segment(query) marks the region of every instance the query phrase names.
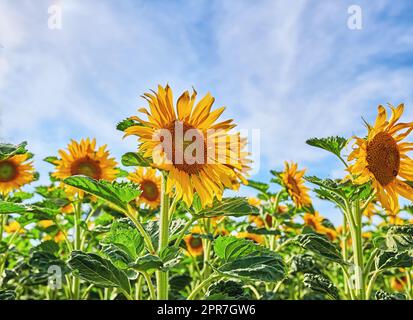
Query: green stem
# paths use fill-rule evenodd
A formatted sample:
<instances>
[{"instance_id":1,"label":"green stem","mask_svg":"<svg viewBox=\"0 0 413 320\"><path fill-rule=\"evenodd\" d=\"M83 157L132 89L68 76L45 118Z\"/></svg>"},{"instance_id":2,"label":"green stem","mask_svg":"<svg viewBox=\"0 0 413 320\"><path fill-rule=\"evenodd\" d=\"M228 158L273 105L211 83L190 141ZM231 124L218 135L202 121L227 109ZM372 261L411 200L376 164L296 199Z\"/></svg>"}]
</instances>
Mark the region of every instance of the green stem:
<instances>
[{"instance_id":1,"label":"green stem","mask_svg":"<svg viewBox=\"0 0 413 320\"><path fill-rule=\"evenodd\" d=\"M192 218L188 220L188 221L183 228L180 233L178 237L175 242L174 246L176 247L180 247L179 246L187 231L196 220L196 218L192 217Z\"/></svg>"},{"instance_id":2,"label":"green stem","mask_svg":"<svg viewBox=\"0 0 413 320\"><path fill-rule=\"evenodd\" d=\"M143 237L144 239L145 244L147 248L151 254L155 254L155 250L150 236L139 221L136 216L136 213L134 209L129 205L128 204L128 209L125 213L127 216L134 224Z\"/></svg>"},{"instance_id":3,"label":"green stem","mask_svg":"<svg viewBox=\"0 0 413 320\"><path fill-rule=\"evenodd\" d=\"M74 244L73 246L74 250L81 250L81 212L82 208L80 199L75 203L74 222ZM78 277L74 277L73 282L73 299L75 300L79 300L80 298L80 280Z\"/></svg>"},{"instance_id":4,"label":"green stem","mask_svg":"<svg viewBox=\"0 0 413 320\"><path fill-rule=\"evenodd\" d=\"M194 300L201 291L203 289L213 282L223 277L222 276L222 275L213 274L202 282L195 288L193 290L189 296L188 295L187 300Z\"/></svg>"},{"instance_id":5,"label":"green stem","mask_svg":"<svg viewBox=\"0 0 413 320\"><path fill-rule=\"evenodd\" d=\"M367 289L366 295L366 299L369 300L376 280L380 272L381 271L376 270L373 274L371 278L370 279Z\"/></svg>"},{"instance_id":6,"label":"green stem","mask_svg":"<svg viewBox=\"0 0 413 320\"><path fill-rule=\"evenodd\" d=\"M164 173L162 176L161 205L160 214L159 237L159 245L158 247L159 253L168 246L169 240L169 204L169 197L166 191L166 185L167 177ZM158 300L168 300L168 271L156 271L157 284L157 288Z\"/></svg>"},{"instance_id":7,"label":"green stem","mask_svg":"<svg viewBox=\"0 0 413 320\"><path fill-rule=\"evenodd\" d=\"M148 273L146 272L141 272L141 273L145 279L146 280L150 295L150 299L152 300L156 300L156 294L155 289L153 285L152 281Z\"/></svg>"},{"instance_id":8,"label":"green stem","mask_svg":"<svg viewBox=\"0 0 413 320\"><path fill-rule=\"evenodd\" d=\"M359 201L355 201L355 202L350 213L353 219L350 222L350 229L352 237L352 241L354 262L355 270L354 269L355 281L355 287L356 297L359 299L365 299L364 274L363 256L362 247L362 236L361 213L359 203Z\"/></svg>"}]
</instances>

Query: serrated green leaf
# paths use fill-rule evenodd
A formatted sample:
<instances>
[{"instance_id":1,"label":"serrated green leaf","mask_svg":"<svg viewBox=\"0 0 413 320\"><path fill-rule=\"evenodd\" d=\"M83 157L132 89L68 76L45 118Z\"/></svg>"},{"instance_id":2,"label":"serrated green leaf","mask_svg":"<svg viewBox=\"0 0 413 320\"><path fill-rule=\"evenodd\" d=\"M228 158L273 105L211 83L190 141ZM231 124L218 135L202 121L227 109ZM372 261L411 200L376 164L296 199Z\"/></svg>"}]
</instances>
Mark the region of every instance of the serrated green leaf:
<instances>
[{"instance_id":1,"label":"serrated green leaf","mask_svg":"<svg viewBox=\"0 0 413 320\"><path fill-rule=\"evenodd\" d=\"M223 198L222 201L214 201L212 208L205 208L196 213L197 217L204 217L227 216L235 216L235 217L258 213L258 208L249 204L247 199L242 197L234 197L232 198Z\"/></svg>"},{"instance_id":2,"label":"serrated green leaf","mask_svg":"<svg viewBox=\"0 0 413 320\"><path fill-rule=\"evenodd\" d=\"M386 292L382 290L380 290L376 292L375 296L377 300L406 300L406 296L400 293L396 293L394 294Z\"/></svg>"},{"instance_id":3,"label":"serrated green leaf","mask_svg":"<svg viewBox=\"0 0 413 320\"><path fill-rule=\"evenodd\" d=\"M268 190L270 186L268 184L252 180L248 180L248 182L247 186L255 189L263 193L266 193Z\"/></svg>"},{"instance_id":4,"label":"serrated green leaf","mask_svg":"<svg viewBox=\"0 0 413 320\"><path fill-rule=\"evenodd\" d=\"M119 183L115 182L111 183L107 181L102 180L98 181L86 176L72 176L64 180L64 184L65 183L71 186L79 189L97 197L104 200L108 201L115 206L124 211L127 210L127 204L131 201L137 198L141 193L140 189L135 185L131 183Z\"/></svg>"},{"instance_id":5,"label":"serrated green leaf","mask_svg":"<svg viewBox=\"0 0 413 320\"><path fill-rule=\"evenodd\" d=\"M250 241L246 239L237 238L232 236L219 236L214 242L214 251L217 256L221 259L225 261L230 261L238 258L244 256L248 255L255 252L260 249L257 245Z\"/></svg>"},{"instance_id":6,"label":"serrated green leaf","mask_svg":"<svg viewBox=\"0 0 413 320\"><path fill-rule=\"evenodd\" d=\"M27 211L27 207L26 206L22 204L12 203L13 202L0 201L0 214L23 213L24 213Z\"/></svg>"},{"instance_id":7,"label":"serrated green leaf","mask_svg":"<svg viewBox=\"0 0 413 320\"><path fill-rule=\"evenodd\" d=\"M128 128L132 126L139 125L137 122L129 118L128 118L119 122L116 127L117 129L118 130L123 132L124 131Z\"/></svg>"},{"instance_id":8,"label":"serrated green leaf","mask_svg":"<svg viewBox=\"0 0 413 320\"><path fill-rule=\"evenodd\" d=\"M27 146L27 142L22 142L21 144L15 145L7 143L0 143L0 161L5 160L15 155L19 154L23 154L27 153L26 146Z\"/></svg>"},{"instance_id":9,"label":"serrated green leaf","mask_svg":"<svg viewBox=\"0 0 413 320\"><path fill-rule=\"evenodd\" d=\"M399 251L397 252L413 249L413 225L396 225L390 227L387 232L386 237L386 245L388 249L394 251L394 252Z\"/></svg>"},{"instance_id":10,"label":"serrated green leaf","mask_svg":"<svg viewBox=\"0 0 413 320\"><path fill-rule=\"evenodd\" d=\"M307 144L311 146L320 148L330 152L338 156L340 156L342 150L346 145L348 140L342 137L335 136L337 137L330 136L332 137L322 138L313 138L306 141Z\"/></svg>"},{"instance_id":11,"label":"serrated green leaf","mask_svg":"<svg viewBox=\"0 0 413 320\"><path fill-rule=\"evenodd\" d=\"M212 284L208 289L206 296L206 300L244 300L248 298L243 287L243 283L238 281L228 280L221 280L216 283Z\"/></svg>"},{"instance_id":12,"label":"serrated green leaf","mask_svg":"<svg viewBox=\"0 0 413 320\"><path fill-rule=\"evenodd\" d=\"M389 268L407 268L413 266L413 258L407 251L399 252L381 251L375 259L376 270L383 270Z\"/></svg>"},{"instance_id":13,"label":"serrated green leaf","mask_svg":"<svg viewBox=\"0 0 413 320\"><path fill-rule=\"evenodd\" d=\"M119 269L109 260L105 259L94 253L85 253L81 251L73 251L70 259L68 263L75 276L87 282L103 287L117 287L129 294L131 289L129 280L125 272Z\"/></svg>"},{"instance_id":14,"label":"serrated green leaf","mask_svg":"<svg viewBox=\"0 0 413 320\"><path fill-rule=\"evenodd\" d=\"M301 273L310 273L319 274L319 267L316 262L316 261L312 255L306 254L301 254L299 255L295 255L292 257L291 266L291 272L296 273L300 272Z\"/></svg>"},{"instance_id":15,"label":"serrated green leaf","mask_svg":"<svg viewBox=\"0 0 413 320\"><path fill-rule=\"evenodd\" d=\"M129 152L125 154L123 154L121 159L122 165L126 166L130 166L137 167L135 166L142 167L148 167L150 166L150 162L139 153L133 152Z\"/></svg>"},{"instance_id":16,"label":"serrated green leaf","mask_svg":"<svg viewBox=\"0 0 413 320\"><path fill-rule=\"evenodd\" d=\"M297 236L295 240L300 246L332 261L336 262L340 264L345 264L340 253L339 254L338 248L325 237L321 235L314 233L307 233L305 234L301 234Z\"/></svg>"},{"instance_id":17,"label":"serrated green leaf","mask_svg":"<svg viewBox=\"0 0 413 320\"><path fill-rule=\"evenodd\" d=\"M160 269L163 265L163 263L160 257L154 255L148 254L138 258L134 263L130 264L131 267L138 271L147 271L155 269Z\"/></svg>"},{"instance_id":18,"label":"serrated green leaf","mask_svg":"<svg viewBox=\"0 0 413 320\"><path fill-rule=\"evenodd\" d=\"M15 291L11 290L0 290L0 300L14 300L16 299L16 295Z\"/></svg>"},{"instance_id":19,"label":"serrated green leaf","mask_svg":"<svg viewBox=\"0 0 413 320\"><path fill-rule=\"evenodd\" d=\"M51 164L56 166L56 164L57 166L56 161L60 160L55 156L49 156L43 159L43 161L44 161Z\"/></svg>"},{"instance_id":20,"label":"serrated green leaf","mask_svg":"<svg viewBox=\"0 0 413 320\"><path fill-rule=\"evenodd\" d=\"M133 261L135 260L144 247L144 243L143 238L140 234L139 231L128 223L127 220L120 220L112 223L110 231L103 241L104 244L110 244L115 246L130 256L130 260Z\"/></svg>"},{"instance_id":21,"label":"serrated green leaf","mask_svg":"<svg viewBox=\"0 0 413 320\"><path fill-rule=\"evenodd\" d=\"M331 298L337 300L339 299L339 294L338 290L331 281L320 275L313 274L309 273L308 273L304 275L304 285L308 288L316 292L322 293L327 295Z\"/></svg>"}]
</instances>

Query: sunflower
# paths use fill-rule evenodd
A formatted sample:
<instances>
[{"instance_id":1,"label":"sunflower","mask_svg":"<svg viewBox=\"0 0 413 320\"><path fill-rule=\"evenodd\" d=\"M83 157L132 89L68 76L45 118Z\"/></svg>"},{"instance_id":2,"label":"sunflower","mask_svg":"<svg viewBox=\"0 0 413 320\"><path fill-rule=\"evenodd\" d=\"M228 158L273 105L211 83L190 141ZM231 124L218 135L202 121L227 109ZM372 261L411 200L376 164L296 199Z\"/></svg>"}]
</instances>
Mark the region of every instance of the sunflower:
<instances>
[{"instance_id":1,"label":"sunflower","mask_svg":"<svg viewBox=\"0 0 413 320\"><path fill-rule=\"evenodd\" d=\"M19 155L15 155L9 158L4 160L0 160L0 192L3 196L8 194L11 192L21 188L22 186L31 182L34 180L34 169L31 162L27 162L28 158L28 154L23 154Z\"/></svg>"},{"instance_id":2,"label":"sunflower","mask_svg":"<svg viewBox=\"0 0 413 320\"><path fill-rule=\"evenodd\" d=\"M297 207L300 208L311 205L311 200L308 193L309 189L304 185L304 181L303 177L305 173L305 170L298 170L298 167L296 163L292 162L291 163L285 162L285 170L280 175L283 183L288 193Z\"/></svg>"},{"instance_id":3,"label":"sunflower","mask_svg":"<svg viewBox=\"0 0 413 320\"><path fill-rule=\"evenodd\" d=\"M138 204L143 204L149 208L154 209L158 208L160 204L161 194L161 177L156 175L156 170L151 168L147 168L137 167L135 172L129 174L128 179L135 183L139 184L142 192L137 201Z\"/></svg>"},{"instance_id":4,"label":"sunflower","mask_svg":"<svg viewBox=\"0 0 413 320\"><path fill-rule=\"evenodd\" d=\"M408 281L406 276L401 276L403 277L392 277L391 280L391 285L392 289L400 292L404 291Z\"/></svg>"},{"instance_id":5,"label":"sunflower","mask_svg":"<svg viewBox=\"0 0 413 320\"><path fill-rule=\"evenodd\" d=\"M240 232L237 234L237 238L241 238L250 240L258 244L263 244L265 241L264 237L260 235L246 232Z\"/></svg>"},{"instance_id":6,"label":"sunflower","mask_svg":"<svg viewBox=\"0 0 413 320\"><path fill-rule=\"evenodd\" d=\"M196 226L192 228L191 233L184 238L187 248L188 252L193 256L199 256L203 254L203 247L202 238L199 236L202 232L200 226Z\"/></svg>"},{"instance_id":7,"label":"sunflower","mask_svg":"<svg viewBox=\"0 0 413 320\"><path fill-rule=\"evenodd\" d=\"M18 232L19 234L23 234L25 231L21 226L19 222L15 221L13 221L8 224L4 226L4 231L9 234L12 234Z\"/></svg>"},{"instance_id":8,"label":"sunflower","mask_svg":"<svg viewBox=\"0 0 413 320\"><path fill-rule=\"evenodd\" d=\"M348 169L352 176L356 184L363 184L370 181L377 195L378 200L386 211L390 214L396 214L399 210L399 204L398 197L399 195L413 201L413 188L406 183L405 179L409 181L413 181L413 160L408 157L407 153L413 150L413 143L406 142L402 142L410 133L413 129L413 122L409 123L397 123L404 111L404 105L402 104L395 108L390 105L391 111L391 117L387 121L387 110L382 106L378 106L378 115L374 126L367 125L368 130L368 134L367 138L361 138L355 137L354 149L348 157L348 161L356 161Z\"/></svg>"},{"instance_id":9,"label":"sunflower","mask_svg":"<svg viewBox=\"0 0 413 320\"><path fill-rule=\"evenodd\" d=\"M306 225L310 226L312 229L321 234L323 234L327 236L330 240L335 240L337 237L337 232L335 229L327 227L323 224L325 218L322 216L316 211L314 214L306 213L305 213L303 218Z\"/></svg>"},{"instance_id":10,"label":"sunflower","mask_svg":"<svg viewBox=\"0 0 413 320\"><path fill-rule=\"evenodd\" d=\"M209 93L194 106L197 93L194 91L192 95L187 91L182 94L177 101L175 109L173 102L172 91L169 86L163 87L158 85L158 92L145 93L143 97L149 102L149 110L144 108L138 110L147 116L148 122L136 116L129 118L139 124L128 127L125 131L125 136L136 135L140 144L139 149L146 158L152 157L154 167L164 170L168 173L166 185L166 192L171 195L174 193L178 200L182 199L189 207L192 203L195 191L199 196L203 207L207 206L212 204L214 197L221 201L224 188L235 188L237 182L243 178L243 173L246 168L244 153L240 151L244 144L237 136L228 132L236 126L231 120L216 122L225 109L224 107L211 111L214 99Z\"/></svg>"},{"instance_id":11,"label":"sunflower","mask_svg":"<svg viewBox=\"0 0 413 320\"><path fill-rule=\"evenodd\" d=\"M106 149L106 144L96 149L96 139L90 140L88 137L87 140L83 139L79 142L72 140L68 146L68 152L64 150L59 150L60 159L55 161L56 167L56 171L51 175L55 178L62 180L71 176L78 175L84 175L97 180L104 180L111 181L115 179L118 172L116 168L117 163L113 158L109 158L110 154ZM66 190L69 195L79 194L82 197L84 193L74 188L66 186Z\"/></svg>"}]
</instances>

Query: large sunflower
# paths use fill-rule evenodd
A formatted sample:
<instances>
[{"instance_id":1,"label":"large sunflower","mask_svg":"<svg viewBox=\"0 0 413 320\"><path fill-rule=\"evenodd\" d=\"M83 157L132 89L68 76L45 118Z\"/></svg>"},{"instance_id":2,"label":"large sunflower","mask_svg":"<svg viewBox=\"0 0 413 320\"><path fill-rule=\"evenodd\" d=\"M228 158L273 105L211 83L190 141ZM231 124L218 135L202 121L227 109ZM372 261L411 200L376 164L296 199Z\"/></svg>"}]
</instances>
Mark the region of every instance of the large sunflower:
<instances>
[{"instance_id":1,"label":"large sunflower","mask_svg":"<svg viewBox=\"0 0 413 320\"><path fill-rule=\"evenodd\" d=\"M304 185L304 181L303 177L305 173L305 169L303 170L298 170L298 167L296 163L292 162L291 163L285 162L285 169L280 175L283 183L288 193L295 204L298 208L305 207L311 205L311 201L310 197L308 193L309 189Z\"/></svg>"},{"instance_id":2,"label":"large sunflower","mask_svg":"<svg viewBox=\"0 0 413 320\"><path fill-rule=\"evenodd\" d=\"M413 201L413 188L406 183L404 179L409 181L413 181L413 160L408 157L407 153L413 150L413 143L406 142L402 142L410 133L413 129L413 122L409 123L397 123L404 111L404 105L402 104L395 108L391 105L391 116L388 121L386 109L382 106L378 106L378 115L374 126L368 125L368 134L367 138L361 138L355 137L355 146L347 160L356 162L347 168L352 175L356 184L362 184L371 181L373 187L377 194L377 198L389 214L396 214L399 210L399 205L398 196L400 195L412 201Z\"/></svg>"},{"instance_id":3,"label":"large sunflower","mask_svg":"<svg viewBox=\"0 0 413 320\"><path fill-rule=\"evenodd\" d=\"M142 192L137 200L138 204L143 204L148 207L152 209L158 208L160 204L161 192L161 177L156 175L156 170L151 168L147 168L137 167L135 172L129 174L128 179L135 183L139 184Z\"/></svg>"},{"instance_id":4,"label":"large sunflower","mask_svg":"<svg viewBox=\"0 0 413 320\"><path fill-rule=\"evenodd\" d=\"M31 162L27 162L28 156L26 153L21 155L15 155L7 159L0 161L0 192L3 196L8 194L13 191L20 189L24 185L29 183L33 181L34 177L34 169Z\"/></svg>"},{"instance_id":5,"label":"large sunflower","mask_svg":"<svg viewBox=\"0 0 413 320\"><path fill-rule=\"evenodd\" d=\"M71 176L78 175L84 175L97 180L104 180L111 181L115 179L118 172L116 168L117 163L114 158L109 158L110 154L106 149L106 144L96 149L96 140L87 138L88 139L83 139L79 142L72 140L68 146L68 151L63 150L59 150L60 159L55 161L56 167L56 171L51 175L54 177L62 180ZM78 193L83 196L83 193L78 190L71 187L67 187L66 191L70 194Z\"/></svg>"},{"instance_id":6,"label":"large sunflower","mask_svg":"<svg viewBox=\"0 0 413 320\"><path fill-rule=\"evenodd\" d=\"M145 157L153 159L153 166L168 172L166 190L168 194L174 193L178 199L182 199L188 205L192 204L195 191L199 195L202 205L206 206L212 204L214 197L221 199L224 188L236 188L236 182L242 178L247 166L244 153L240 152L245 143L235 134L230 134L229 131L236 126L231 120L216 122L225 109L224 107L211 111L214 99L209 93L195 105L196 91L191 96L187 90L178 98L175 109L172 95L172 91L169 86L163 87L158 85L158 92L145 93L143 97L149 102L149 110L144 108L138 110L147 116L148 122L136 116L130 119L138 122L138 124L125 129L126 136L135 135L139 137L140 146L139 148ZM234 151L234 145L237 147Z\"/></svg>"}]
</instances>

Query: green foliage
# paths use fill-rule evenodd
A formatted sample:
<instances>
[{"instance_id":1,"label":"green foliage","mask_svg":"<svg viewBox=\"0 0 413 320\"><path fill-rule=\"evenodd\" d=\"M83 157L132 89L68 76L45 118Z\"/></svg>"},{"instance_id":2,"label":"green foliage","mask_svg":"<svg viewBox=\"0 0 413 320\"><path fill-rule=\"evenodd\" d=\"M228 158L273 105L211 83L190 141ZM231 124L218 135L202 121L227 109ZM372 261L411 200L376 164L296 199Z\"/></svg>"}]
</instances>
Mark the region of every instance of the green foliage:
<instances>
[{"instance_id":1,"label":"green foliage","mask_svg":"<svg viewBox=\"0 0 413 320\"><path fill-rule=\"evenodd\" d=\"M119 183L115 182L111 183L103 180L98 181L88 177L84 176L74 176L64 179L64 181L66 184L79 189L90 194L107 201L123 211L127 211L127 204L138 197L141 193L140 189L135 185L131 183Z\"/></svg>"},{"instance_id":2,"label":"green foliage","mask_svg":"<svg viewBox=\"0 0 413 320\"><path fill-rule=\"evenodd\" d=\"M252 180L248 180L248 186L257 190L265 194L268 190L270 186L266 183L256 181Z\"/></svg>"},{"instance_id":3,"label":"green foliage","mask_svg":"<svg viewBox=\"0 0 413 320\"><path fill-rule=\"evenodd\" d=\"M330 136L332 137L322 138L313 138L306 141L307 144L311 146L323 149L334 154L339 157L341 156L341 152L344 147L346 146L347 142L346 138L336 136L336 137Z\"/></svg>"},{"instance_id":4,"label":"green foliage","mask_svg":"<svg viewBox=\"0 0 413 320\"><path fill-rule=\"evenodd\" d=\"M124 154L121 159L122 165L126 166L139 167L149 167L150 165L150 161L149 163L148 159L144 158L142 154L135 152L129 152L125 154Z\"/></svg>"},{"instance_id":5,"label":"green foliage","mask_svg":"<svg viewBox=\"0 0 413 320\"><path fill-rule=\"evenodd\" d=\"M129 294L131 289L129 280L126 273L118 268L109 260L105 259L94 253L87 253L80 251L73 251L70 259L68 263L75 276L87 282L94 284L98 286L110 288L111 287L117 287Z\"/></svg>"},{"instance_id":6,"label":"green foliage","mask_svg":"<svg viewBox=\"0 0 413 320\"><path fill-rule=\"evenodd\" d=\"M320 275L312 274L308 273L304 275L304 285L308 288L316 292L318 292L326 295L335 300L339 300L339 294L338 290L331 281Z\"/></svg>"},{"instance_id":7,"label":"green foliage","mask_svg":"<svg viewBox=\"0 0 413 320\"><path fill-rule=\"evenodd\" d=\"M377 300L406 300L406 296L400 293L394 293L394 294L386 292L382 290L380 290L376 292L375 296Z\"/></svg>"},{"instance_id":8,"label":"green foliage","mask_svg":"<svg viewBox=\"0 0 413 320\"><path fill-rule=\"evenodd\" d=\"M208 290L206 297L207 300L242 300L249 299L245 292L242 282L236 281L228 280L226 281L220 281L211 285Z\"/></svg>"},{"instance_id":9,"label":"green foliage","mask_svg":"<svg viewBox=\"0 0 413 320\"><path fill-rule=\"evenodd\" d=\"M0 161L5 160L15 155L20 154L24 154L28 152L26 148L27 144L27 142L22 142L21 144L15 145L7 143L0 143Z\"/></svg>"},{"instance_id":10,"label":"green foliage","mask_svg":"<svg viewBox=\"0 0 413 320\"><path fill-rule=\"evenodd\" d=\"M11 290L0 290L0 300L14 300L16 299L16 295L15 291Z\"/></svg>"},{"instance_id":11,"label":"green foliage","mask_svg":"<svg viewBox=\"0 0 413 320\"><path fill-rule=\"evenodd\" d=\"M301 234L297 236L295 240L300 246L317 254L325 258L337 263L341 264L345 264L339 251L338 252L338 248L325 237L321 235L314 233L308 233L304 234Z\"/></svg>"},{"instance_id":12,"label":"green foliage","mask_svg":"<svg viewBox=\"0 0 413 320\"><path fill-rule=\"evenodd\" d=\"M196 217L203 217L228 216L238 217L253 214L257 214L259 209L249 204L247 199L243 197L233 197L231 198L223 198L221 202L215 201L212 207L203 209L196 213Z\"/></svg>"},{"instance_id":13,"label":"green foliage","mask_svg":"<svg viewBox=\"0 0 413 320\"><path fill-rule=\"evenodd\" d=\"M390 227L387 232L386 239L386 245L388 249L397 252L413 249L413 225L396 225Z\"/></svg>"},{"instance_id":14,"label":"green foliage","mask_svg":"<svg viewBox=\"0 0 413 320\"><path fill-rule=\"evenodd\" d=\"M139 125L140 124L132 119L128 118L121 121L117 124L116 129L123 132L128 128L134 126Z\"/></svg>"},{"instance_id":15,"label":"green foliage","mask_svg":"<svg viewBox=\"0 0 413 320\"><path fill-rule=\"evenodd\" d=\"M302 254L298 255L294 255L291 262L291 267L290 269L292 273L313 273L318 274L319 272L319 266L318 266L316 261L312 255L306 254Z\"/></svg>"},{"instance_id":16,"label":"green foliage","mask_svg":"<svg viewBox=\"0 0 413 320\"><path fill-rule=\"evenodd\" d=\"M382 251L376 256L375 261L376 270L383 270L387 268L403 268L412 267L413 265L413 258L409 253L405 251L403 252L398 252Z\"/></svg>"}]
</instances>

